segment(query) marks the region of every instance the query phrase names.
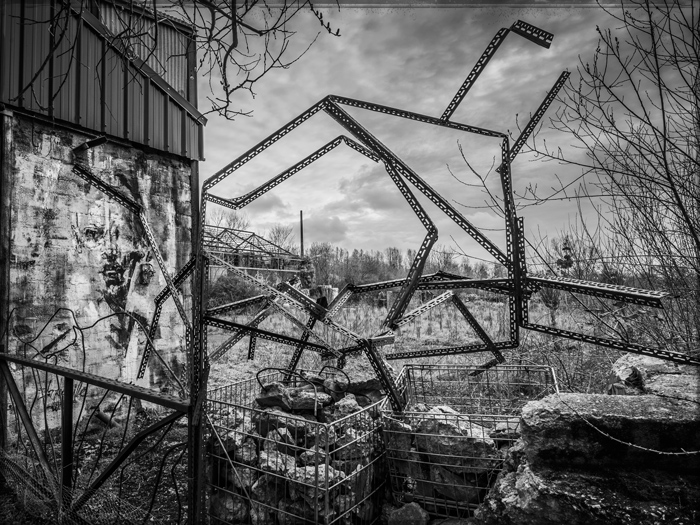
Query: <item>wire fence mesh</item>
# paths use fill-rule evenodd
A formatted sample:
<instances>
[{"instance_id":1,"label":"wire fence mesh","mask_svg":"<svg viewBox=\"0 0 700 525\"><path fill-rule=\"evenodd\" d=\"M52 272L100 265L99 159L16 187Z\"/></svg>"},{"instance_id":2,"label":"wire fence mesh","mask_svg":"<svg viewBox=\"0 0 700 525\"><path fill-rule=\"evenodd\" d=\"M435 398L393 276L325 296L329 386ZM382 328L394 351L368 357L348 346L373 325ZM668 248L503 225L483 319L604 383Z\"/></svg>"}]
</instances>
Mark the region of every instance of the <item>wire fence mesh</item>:
<instances>
[{"instance_id":1,"label":"wire fence mesh","mask_svg":"<svg viewBox=\"0 0 700 525\"><path fill-rule=\"evenodd\" d=\"M508 449L520 435L520 411L526 403L559 391L552 368L541 366L498 366L487 370L461 365L423 365L409 364L404 367L398 378L398 386L406 402L405 412L397 413L384 401L381 407L384 422L383 431L392 494L397 503L417 502L434 517L468 518L484 499L502 467Z\"/></svg>"},{"instance_id":2,"label":"wire fence mesh","mask_svg":"<svg viewBox=\"0 0 700 525\"><path fill-rule=\"evenodd\" d=\"M379 405L380 401L358 403L354 396L334 389L322 389L323 380L338 379L332 371L315 376L319 384L313 397L333 396L334 404L323 406L319 403L291 413L277 408L264 408L255 400L272 385L280 385L284 378L284 373L270 373L261 378L262 384L253 379L210 391L208 395L207 419L211 425L207 455L209 494L207 512L211 522L219 524L250 523L257 525L276 523L285 524L309 523L370 525L377 522L384 483L384 463ZM283 384L289 392L310 391L308 382L295 376Z\"/></svg>"},{"instance_id":3,"label":"wire fence mesh","mask_svg":"<svg viewBox=\"0 0 700 525\"><path fill-rule=\"evenodd\" d=\"M106 524L181 523L186 518L186 422L176 412L168 416L153 409L144 409L140 401L133 397L82 383L77 383L73 397L67 398L75 407L68 436L59 416L65 411L65 379L56 374L46 373L27 368L18 370L14 375L21 379L25 417L31 419L34 435L30 434L22 419L22 409L10 398L7 414L7 447L0 451L0 471L5 483L15 493L17 503L25 514L21 521L28 523Z\"/></svg>"}]
</instances>

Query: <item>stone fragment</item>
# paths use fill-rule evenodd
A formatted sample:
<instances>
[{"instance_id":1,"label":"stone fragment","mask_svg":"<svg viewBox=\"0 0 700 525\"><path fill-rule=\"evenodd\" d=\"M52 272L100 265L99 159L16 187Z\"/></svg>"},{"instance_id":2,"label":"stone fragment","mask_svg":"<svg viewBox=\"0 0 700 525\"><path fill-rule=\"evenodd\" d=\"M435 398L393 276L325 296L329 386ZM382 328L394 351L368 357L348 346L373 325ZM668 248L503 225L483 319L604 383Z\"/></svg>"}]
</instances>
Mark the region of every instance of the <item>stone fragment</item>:
<instances>
[{"instance_id":1,"label":"stone fragment","mask_svg":"<svg viewBox=\"0 0 700 525\"><path fill-rule=\"evenodd\" d=\"M235 488L247 490L255 483L258 477L258 472L250 468L246 468L239 465L229 466L228 474L228 480Z\"/></svg>"},{"instance_id":2,"label":"stone fragment","mask_svg":"<svg viewBox=\"0 0 700 525\"><path fill-rule=\"evenodd\" d=\"M326 450L326 445L331 446L335 444L340 437L337 432L335 427L331 425L317 425L313 432L314 433L307 434L306 444L308 449Z\"/></svg>"},{"instance_id":3,"label":"stone fragment","mask_svg":"<svg viewBox=\"0 0 700 525\"><path fill-rule=\"evenodd\" d=\"M235 461L248 465L255 465L257 461L257 449L256 444L251 438L247 438L240 447L237 448L234 452L234 457Z\"/></svg>"},{"instance_id":4,"label":"stone fragment","mask_svg":"<svg viewBox=\"0 0 700 525\"><path fill-rule=\"evenodd\" d=\"M700 502L698 482L693 476L679 476L677 472L664 472L642 469L639 465L627 472L623 469L608 470L554 469L535 468L524 459L516 470L500 475L483 503L476 510L474 518L478 525L604 525L618 524L651 525L658 523L694 523L693 513Z\"/></svg>"},{"instance_id":5,"label":"stone fragment","mask_svg":"<svg viewBox=\"0 0 700 525\"><path fill-rule=\"evenodd\" d=\"M409 453L411 449L413 437L413 430L411 426L394 418L388 417L384 419L384 434L386 442L387 453L390 458L398 458L405 459L409 457Z\"/></svg>"},{"instance_id":6,"label":"stone fragment","mask_svg":"<svg viewBox=\"0 0 700 525\"><path fill-rule=\"evenodd\" d=\"M298 461L301 466L320 465L325 464L326 456L325 451L321 450L306 450L300 454L298 458Z\"/></svg>"},{"instance_id":7,"label":"stone fragment","mask_svg":"<svg viewBox=\"0 0 700 525\"><path fill-rule=\"evenodd\" d=\"M370 523L375 517L375 506L372 499L366 499L355 508L354 512L361 524L362 523Z\"/></svg>"},{"instance_id":8,"label":"stone fragment","mask_svg":"<svg viewBox=\"0 0 700 525\"><path fill-rule=\"evenodd\" d=\"M700 388L697 387L700 385L700 374L661 374L651 378L646 383L646 391L650 394L654 394L663 395L695 402L700 402Z\"/></svg>"},{"instance_id":9,"label":"stone fragment","mask_svg":"<svg viewBox=\"0 0 700 525\"><path fill-rule=\"evenodd\" d=\"M212 519L212 523L217 524L242 523L248 521L249 512L248 507L242 496L237 495L222 491L217 491L210 499L210 512Z\"/></svg>"},{"instance_id":10,"label":"stone fragment","mask_svg":"<svg viewBox=\"0 0 700 525\"><path fill-rule=\"evenodd\" d=\"M323 387L325 380L325 378L313 372L305 371L301 371L300 373L303 378L317 387Z\"/></svg>"},{"instance_id":11,"label":"stone fragment","mask_svg":"<svg viewBox=\"0 0 700 525\"><path fill-rule=\"evenodd\" d=\"M356 495L357 499L361 499L366 497L372 492L375 479L377 472L376 463L358 465L348 476L350 488L352 492Z\"/></svg>"},{"instance_id":12,"label":"stone fragment","mask_svg":"<svg viewBox=\"0 0 700 525\"><path fill-rule=\"evenodd\" d=\"M335 449L333 453L334 457L340 460L358 459L369 456L372 452L373 446L371 442L372 434L362 433L352 428L347 428L344 433L335 443Z\"/></svg>"},{"instance_id":13,"label":"stone fragment","mask_svg":"<svg viewBox=\"0 0 700 525\"><path fill-rule=\"evenodd\" d=\"M289 484L290 496L294 499L301 497L312 505L316 505L318 500L334 485L345 477L344 473L329 466L328 468L320 466L306 466L304 467L298 467L288 473L288 477L296 483Z\"/></svg>"},{"instance_id":14,"label":"stone fragment","mask_svg":"<svg viewBox=\"0 0 700 525\"><path fill-rule=\"evenodd\" d=\"M438 465L430 465L430 479L433 483L432 488L438 493L448 498L459 502L466 505L470 503L477 502L479 497L479 489L462 475L454 474L443 467Z\"/></svg>"},{"instance_id":15,"label":"stone fragment","mask_svg":"<svg viewBox=\"0 0 700 525\"><path fill-rule=\"evenodd\" d=\"M333 406L334 414L334 418L337 420L348 416L361 410L361 408L353 394L346 394L346 396L337 402Z\"/></svg>"},{"instance_id":16,"label":"stone fragment","mask_svg":"<svg viewBox=\"0 0 700 525\"><path fill-rule=\"evenodd\" d=\"M339 522L345 525L352 525L352 510L356 501L354 494L339 494L333 500L333 510Z\"/></svg>"},{"instance_id":17,"label":"stone fragment","mask_svg":"<svg viewBox=\"0 0 700 525\"><path fill-rule=\"evenodd\" d=\"M312 390L296 390L296 389L289 392L291 400L290 407L293 410L318 410L325 406L331 404L332 400L331 396L325 393L321 392L316 393Z\"/></svg>"},{"instance_id":18,"label":"stone fragment","mask_svg":"<svg viewBox=\"0 0 700 525\"><path fill-rule=\"evenodd\" d=\"M256 431L262 436L267 436L270 430L281 428L286 428L297 441L301 440L309 430L313 430L316 420L313 416L301 415L292 415L276 408L268 408L261 412L255 412L252 421Z\"/></svg>"},{"instance_id":19,"label":"stone fragment","mask_svg":"<svg viewBox=\"0 0 700 525\"><path fill-rule=\"evenodd\" d=\"M411 454L411 459L405 460L392 460L392 464L403 478L412 480L409 484L414 487L414 494L426 497L433 497L433 486L430 480L428 466L420 461L416 452Z\"/></svg>"},{"instance_id":20,"label":"stone fragment","mask_svg":"<svg viewBox=\"0 0 700 525\"><path fill-rule=\"evenodd\" d=\"M337 380L328 378L324 380L323 385L324 390L331 396L334 402L338 402L346 395L347 387L347 383L344 381L337 381Z\"/></svg>"},{"instance_id":21,"label":"stone fragment","mask_svg":"<svg viewBox=\"0 0 700 525\"><path fill-rule=\"evenodd\" d=\"M285 499L281 499L278 503L277 521L279 525L307 525L315 522L315 511L303 500L292 501Z\"/></svg>"},{"instance_id":22,"label":"stone fragment","mask_svg":"<svg viewBox=\"0 0 700 525\"><path fill-rule=\"evenodd\" d=\"M417 502L412 502L406 504L392 512L389 516L388 521L388 525L428 525L429 519L429 515Z\"/></svg>"},{"instance_id":23,"label":"stone fragment","mask_svg":"<svg viewBox=\"0 0 700 525\"><path fill-rule=\"evenodd\" d=\"M278 428L268 432L267 436L263 441L263 450L268 451L272 451L276 450L285 454L294 455L302 449L296 445L296 441L289 430L286 428Z\"/></svg>"},{"instance_id":24,"label":"stone fragment","mask_svg":"<svg viewBox=\"0 0 700 525\"><path fill-rule=\"evenodd\" d=\"M275 514L276 508L271 509L265 505L252 501L250 507L250 519L251 525L267 525L275 523Z\"/></svg>"},{"instance_id":25,"label":"stone fragment","mask_svg":"<svg viewBox=\"0 0 700 525\"><path fill-rule=\"evenodd\" d=\"M259 465L262 471L285 475L293 471L296 467L296 462L293 456L290 456L277 451L261 451L259 457Z\"/></svg>"},{"instance_id":26,"label":"stone fragment","mask_svg":"<svg viewBox=\"0 0 700 525\"><path fill-rule=\"evenodd\" d=\"M287 478L283 478L270 474L262 474L251 488L251 493L254 499L260 503L266 504L272 507L276 507L278 500L286 496L286 485L288 482Z\"/></svg>"},{"instance_id":27,"label":"stone fragment","mask_svg":"<svg viewBox=\"0 0 700 525\"><path fill-rule=\"evenodd\" d=\"M416 435L416 445L419 451L429 453L428 462L445 465L450 470L457 473L469 472L476 473L495 467L497 457L495 444L488 434L488 429L470 421L467 416L460 414L448 407L434 407L414 419Z\"/></svg>"},{"instance_id":28,"label":"stone fragment","mask_svg":"<svg viewBox=\"0 0 700 525\"><path fill-rule=\"evenodd\" d=\"M389 517L392 513L399 508L389 503L383 503L381 507L380 518L381 523L385 525L388 523Z\"/></svg>"},{"instance_id":29,"label":"stone fragment","mask_svg":"<svg viewBox=\"0 0 700 525\"><path fill-rule=\"evenodd\" d=\"M260 394L257 396L255 401L262 407L278 407L288 411L292 409L292 400L289 389L285 387L282 383L274 382L265 386Z\"/></svg>"},{"instance_id":30,"label":"stone fragment","mask_svg":"<svg viewBox=\"0 0 700 525\"><path fill-rule=\"evenodd\" d=\"M489 432L489 437L494 440L497 446L507 446L520 437L520 417L513 417L497 423L494 429Z\"/></svg>"}]
</instances>

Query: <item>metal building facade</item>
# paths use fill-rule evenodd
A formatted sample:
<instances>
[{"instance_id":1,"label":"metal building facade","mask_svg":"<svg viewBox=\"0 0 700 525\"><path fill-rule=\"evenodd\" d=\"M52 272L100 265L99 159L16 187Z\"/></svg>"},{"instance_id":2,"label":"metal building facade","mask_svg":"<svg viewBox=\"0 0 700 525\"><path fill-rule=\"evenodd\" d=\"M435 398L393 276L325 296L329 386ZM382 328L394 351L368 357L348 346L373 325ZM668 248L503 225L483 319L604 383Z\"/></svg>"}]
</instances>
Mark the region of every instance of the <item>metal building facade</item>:
<instances>
[{"instance_id":1,"label":"metal building facade","mask_svg":"<svg viewBox=\"0 0 700 525\"><path fill-rule=\"evenodd\" d=\"M194 49L185 26L169 19L156 25L154 19L143 16L138 17L146 32L158 36L158 45L149 52L117 37L110 27L116 31L128 20L129 13L107 1L100 5L100 16L106 23L76 3L66 7L60 2L48 0L14 0L0 3L0 102L16 110L22 110L74 125L99 135L107 135L195 160L203 160L203 128L206 120L196 107L196 90L194 86ZM160 69L160 74L140 57L139 52Z\"/></svg>"}]
</instances>

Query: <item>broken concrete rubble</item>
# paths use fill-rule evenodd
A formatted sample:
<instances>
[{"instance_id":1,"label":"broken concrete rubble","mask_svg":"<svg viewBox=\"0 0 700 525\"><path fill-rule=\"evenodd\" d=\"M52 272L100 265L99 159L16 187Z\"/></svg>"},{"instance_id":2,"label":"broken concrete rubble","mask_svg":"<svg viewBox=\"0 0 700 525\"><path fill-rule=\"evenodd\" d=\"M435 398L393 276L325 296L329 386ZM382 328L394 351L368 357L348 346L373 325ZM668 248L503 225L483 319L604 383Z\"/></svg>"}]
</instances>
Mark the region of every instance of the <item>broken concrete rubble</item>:
<instances>
[{"instance_id":1,"label":"broken concrete rubble","mask_svg":"<svg viewBox=\"0 0 700 525\"><path fill-rule=\"evenodd\" d=\"M418 450L430 454L430 462L444 465L450 470L456 473L464 473L468 472L477 473L489 468L495 468L496 447L494 442L489 436L488 429L471 421L468 417L460 414L449 407L440 406L430 408L419 417L414 416L416 446Z\"/></svg>"},{"instance_id":2,"label":"broken concrete rubble","mask_svg":"<svg viewBox=\"0 0 700 525\"><path fill-rule=\"evenodd\" d=\"M522 433L529 462L536 465L589 468L616 468L620 466L636 465L680 472L696 471L700 469L700 455L683 455L683 451L696 450L700 439L700 423L697 404L654 396L618 396L575 394L558 394L526 405L522 413Z\"/></svg>"},{"instance_id":3,"label":"broken concrete rubble","mask_svg":"<svg viewBox=\"0 0 700 525\"><path fill-rule=\"evenodd\" d=\"M406 504L399 508L392 511L388 517L388 525L428 525L430 519L429 515L418 503L412 502Z\"/></svg>"},{"instance_id":4,"label":"broken concrete rubble","mask_svg":"<svg viewBox=\"0 0 700 525\"><path fill-rule=\"evenodd\" d=\"M522 438L508 451L503 470L482 506L476 511L475 518L482 525L551 525L565 523L573 525L695 523L700 505L700 479L697 454L683 453L696 450L700 437L697 403L655 396L626 396L559 394L525 405L522 420Z\"/></svg>"}]
</instances>

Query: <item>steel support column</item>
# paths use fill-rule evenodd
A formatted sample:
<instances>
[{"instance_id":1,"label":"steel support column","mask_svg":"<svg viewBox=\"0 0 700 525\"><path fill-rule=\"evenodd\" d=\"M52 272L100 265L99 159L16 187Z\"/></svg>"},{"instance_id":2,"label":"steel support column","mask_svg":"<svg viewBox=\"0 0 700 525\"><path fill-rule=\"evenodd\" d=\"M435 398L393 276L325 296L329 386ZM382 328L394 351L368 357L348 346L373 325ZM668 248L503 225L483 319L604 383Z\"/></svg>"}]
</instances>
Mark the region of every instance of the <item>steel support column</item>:
<instances>
[{"instance_id":1,"label":"steel support column","mask_svg":"<svg viewBox=\"0 0 700 525\"><path fill-rule=\"evenodd\" d=\"M0 261L0 352L6 351L8 347L10 298L10 258L11 204L12 184L14 179L12 175L13 161L13 138L12 113L0 105ZM0 449L4 449L7 444L7 388L3 375L0 373Z\"/></svg>"},{"instance_id":2,"label":"steel support column","mask_svg":"<svg viewBox=\"0 0 700 525\"><path fill-rule=\"evenodd\" d=\"M73 475L73 411L74 379L66 377L64 380L62 414L62 423L61 458L62 472L61 495L61 503L64 508L70 507Z\"/></svg>"}]
</instances>

